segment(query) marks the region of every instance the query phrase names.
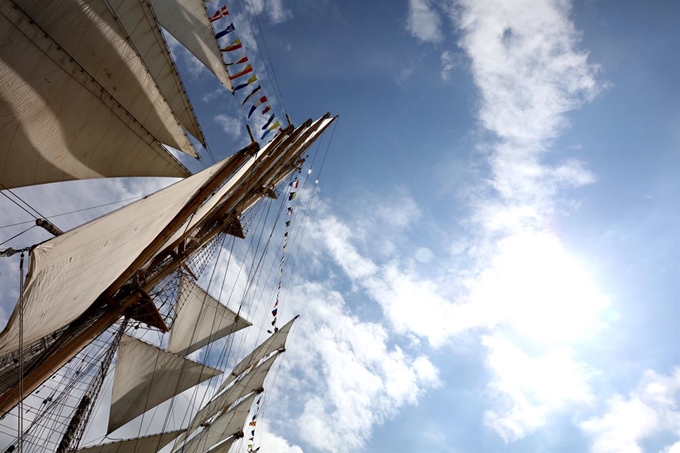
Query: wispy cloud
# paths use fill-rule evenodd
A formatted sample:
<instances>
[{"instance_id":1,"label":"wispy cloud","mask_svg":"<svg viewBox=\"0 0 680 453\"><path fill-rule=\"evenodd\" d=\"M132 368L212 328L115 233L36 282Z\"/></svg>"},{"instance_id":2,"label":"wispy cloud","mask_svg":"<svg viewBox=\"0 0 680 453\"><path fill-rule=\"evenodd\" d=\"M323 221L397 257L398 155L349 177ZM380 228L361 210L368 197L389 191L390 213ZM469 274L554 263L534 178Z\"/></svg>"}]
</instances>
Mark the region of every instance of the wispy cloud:
<instances>
[{"instance_id":1,"label":"wispy cloud","mask_svg":"<svg viewBox=\"0 0 680 453\"><path fill-rule=\"evenodd\" d=\"M441 78L445 81L449 80L451 72L455 67L459 65L460 56L450 50L447 50L442 53L440 58L442 67L441 72Z\"/></svg>"},{"instance_id":2,"label":"wispy cloud","mask_svg":"<svg viewBox=\"0 0 680 453\"><path fill-rule=\"evenodd\" d=\"M441 31L441 26L442 20L438 12L433 9L432 3L428 0L409 0L409 6L406 27L407 31L413 36L423 42L437 43L443 40L443 35Z\"/></svg>"},{"instance_id":3,"label":"wispy cloud","mask_svg":"<svg viewBox=\"0 0 680 453\"><path fill-rule=\"evenodd\" d=\"M575 331L594 333L598 330L598 317L608 305L608 300L600 295L581 264L573 259L550 228L557 211L557 195L561 190L595 182L595 176L579 160L570 160L554 165L544 163L545 155L553 141L568 124L566 114L596 96L604 86L597 81L598 67L587 62L587 53L577 48L579 35L569 17L569 2L530 0L516 2L459 0L447 12L460 34L459 45L469 58L471 72L481 98L478 119L490 136L481 146L485 148L490 172L488 180L470 191L471 224L479 227L471 237L467 253L476 260L478 272L469 283L471 307L488 307L500 319L489 319L487 325L509 328L542 346L542 355L530 356L498 332L483 339L488 351L487 363L495 375L489 386L495 407L486 412L486 423L507 441L517 440L546 424L550 414L572 404L582 404L590 399L587 366L576 361L569 342L577 338ZM554 370L560 370L561 385L539 384L537 376L548 377ZM527 372L519 372L501 358L510 354L527 366Z\"/></svg>"},{"instance_id":4,"label":"wispy cloud","mask_svg":"<svg viewBox=\"0 0 680 453\"><path fill-rule=\"evenodd\" d=\"M276 24L285 22L293 17L292 11L284 6L284 0L253 0L247 3L247 6L251 14L260 14L265 13L272 23Z\"/></svg>"},{"instance_id":5,"label":"wispy cloud","mask_svg":"<svg viewBox=\"0 0 680 453\"><path fill-rule=\"evenodd\" d=\"M221 126L224 132L233 138L237 139L241 136L243 127L242 126L242 122L239 118L235 118L224 114L218 114L214 119L217 124Z\"/></svg>"},{"instance_id":6,"label":"wispy cloud","mask_svg":"<svg viewBox=\"0 0 680 453\"><path fill-rule=\"evenodd\" d=\"M608 411L604 415L591 418L580 424L581 428L592 437L593 441L590 452L595 453L611 453L620 452L643 453L643 441L655 435L664 433L678 436L680 432L680 412L678 405L677 393L680 389L680 368L676 368L669 376L660 375L650 370L646 371L637 388L626 397L618 394L608 401ZM665 447L662 453L672 453L680 451L680 441Z\"/></svg>"}]
</instances>

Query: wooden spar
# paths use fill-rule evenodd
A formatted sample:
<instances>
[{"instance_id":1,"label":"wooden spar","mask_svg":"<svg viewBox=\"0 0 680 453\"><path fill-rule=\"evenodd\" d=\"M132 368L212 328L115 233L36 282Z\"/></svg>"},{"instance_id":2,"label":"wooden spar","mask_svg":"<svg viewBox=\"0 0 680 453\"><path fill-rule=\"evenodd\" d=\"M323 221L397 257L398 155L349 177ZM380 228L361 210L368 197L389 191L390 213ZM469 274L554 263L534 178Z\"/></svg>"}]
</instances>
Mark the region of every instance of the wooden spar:
<instances>
[{"instance_id":1,"label":"wooden spar","mask_svg":"<svg viewBox=\"0 0 680 453\"><path fill-rule=\"evenodd\" d=\"M94 302L93 306L106 307L103 314L95 321L81 332L76 332L82 325L92 319L92 312L88 312L72 323L39 362L26 371L23 382L23 392L20 392L18 383L0 395L0 414L6 413L22 398L28 395L99 335L115 323L130 308L143 299L139 292L123 294L118 290L161 251L157 250L235 170L241 166L258 146L256 142L241 150L242 155L232 161L201 188L192 199L141 254L137 258L129 268ZM211 215L193 229L195 231L217 221L227 221L231 212L240 206L239 214L252 206L263 195L257 191L265 185L279 182L294 169L294 162L279 168L274 164L299 157L312 143L299 147L312 132L309 128L298 128L299 133L286 137L284 133L277 137L277 144L289 147L285 151L275 154L272 150L257 169L258 177L239 186L214 212L220 216ZM149 278L142 280L141 289L147 292L168 275L182 265L185 259L199 249L219 233L230 226L229 222L221 228L214 228L201 234L197 243L183 255L171 254L172 259ZM171 246L171 250L188 237L192 231L188 231Z\"/></svg>"},{"instance_id":2,"label":"wooden spar","mask_svg":"<svg viewBox=\"0 0 680 453\"><path fill-rule=\"evenodd\" d=\"M115 323L126 310L142 299L138 293L130 297L125 297L123 301L117 301L114 297L115 293L148 261L153 257L157 250L226 179L256 151L259 146L255 142L240 151L241 155L234 159L204 184L194 196L154 240L135 260L132 264L92 305L100 305L104 302L110 306L101 317L82 332L76 334L69 339L73 331L73 326L80 326L83 317L92 313L85 313L70 325L44 358L24 373L23 382L19 382L0 395L0 414L6 413L20 400L28 395L99 335ZM20 391L20 384L23 384L23 391Z\"/></svg>"},{"instance_id":3,"label":"wooden spar","mask_svg":"<svg viewBox=\"0 0 680 453\"><path fill-rule=\"evenodd\" d=\"M109 287L102 295L112 297L129 279L133 277L138 270L158 253L158 248L162 246L186 221L209 197L232 174L254 153L259 149L258 143L252 143L237 153L240 156L235 156L231 161L203 186L175 217L163 230L144 250L133 262L124 273L121 274Z\"/></svg>"},{"instance_id":4,"label":"wooden spar","mask_svg":"<svg viewBox=\"0 0 680 453\"><path fill-rule=\"evenodd\" d=\"M26 372L23 381L23 398L32 392L88 344L119 319L123 311L123 307L119 308L112 306L106 313L77 336L70 339L65 339L65 333L52 349L59 348L56 352L46 358L39 364ZM0 414L5 414L19 402L19 385L18 383L0 395ZM125 305L125 309L139 301L141 297L138 295Z\"/></svg>"}]
</instances>

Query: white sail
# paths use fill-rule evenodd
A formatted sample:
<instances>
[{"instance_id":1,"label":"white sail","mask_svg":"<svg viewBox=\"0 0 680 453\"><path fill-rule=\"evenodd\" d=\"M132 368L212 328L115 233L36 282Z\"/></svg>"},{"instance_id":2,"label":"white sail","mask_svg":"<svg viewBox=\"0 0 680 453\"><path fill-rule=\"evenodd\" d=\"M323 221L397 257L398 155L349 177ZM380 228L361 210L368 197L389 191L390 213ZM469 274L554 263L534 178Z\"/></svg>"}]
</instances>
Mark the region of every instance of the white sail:
<instances>
[{"instance_id":1,"label":"white sail","mask_svg":"<svg viewBox=\"0 0 680 453\"><path fill-rule=\"evenodd\" d=\"M123 31L104 0L85 0L78 2L71 0L14 0L30 19L73 60L104 90L102 96L112 96L135 121L139 122L149 134L162 143L196 156L195 150L180 126L171 109L143 61L127 40Z\"/></svg>"},{"instance_id":2,"label":"white sail","mask_svg":"<svg viewBox=\"0 0 680 453\"><path fill-rule=\"evenodd\" d=\"M181 306L172 326L167 351L180 355L185 356L205 346L210 343L251 325L248 321L242 318L208 294L187 278L182 278L179 289L178 300Z\"/></svg>"},{"instance_id":3,"label":"white sail","mask_svg":"<svg viewBox=\"0 0 680 453\"><path fill-rule=\"evenodd\" d=\"M181 447L175 447L174 451L180 451L183 453L201 453L208 450L212 446L223 440L227 439L231 436L235 436L241 433L254 399L258 395L253 393L224 414L216 419L213 423L190 440Z\"/></svg>"},{"instance_id":4,"label":"white sail","mask_svg":"<svg viewBox=\"0 0 680 453\"><path fill-rule=\"evenodd\" d=\"M218 393L225 389L234 379L259 362L263 358L276 351L285 347L286 340L292 326L299 316L298 314L285 325L272 335L236 365L228 377L218 390Z\"/></svg>"},{"instance_id":5,"label":"white sail","mask_svg":"<svg viewBox=\"0 0 680 453\"><path fill-rule=\"evenodd\" d=\"M145 0L106 0L119 23L131 41L133 46L144 62L177 118L185 129L205 145L205 139L200 128L173 60L168 51L167 45L149 3Z\"/></svg>"},{"instance_id":6,"label":"white sail","mask_svg":"<svg viewBox=\"0 0 680 453\"><path fill-rule=\"evenodd\" d=\"M200 61L231 91L232 85L224 63L211 25L206 12L203 0L150 0L159 23Z\"/></svg>"},{"instance_id":7,"label":"white sail","mask_svg":"<svg viewBox=\"0 0 680 453\"><path fill-rule=\"evenodd\" d=\"M178 430L157 434L111 442L98 445L80 448L76 453L154 453L158 451L173 440L185 430Z\"/></svg>"},{"instance_id":8,"label":"white sail","mask_svg":"<svg viewBox=\"0 0 680 453\"><path fill-rule=\"evenodd\" d=\"M228 453L230 448L233 444L238 438L234 436L233 436L218 445L214 446L209 450L205 452L207 453Z\"/></svg>"},{"instance_id":9,"label":"white sail","mask_svg":"<svg viewBox=\"0 0 680 453\"><path fill-rule=\"evenodd\" d=\"M33 249L30 256L30 267L24 292L24 343L29 344L67 325L83 313L108 286L112 284L159 234L204 184L229 163L227 159L201 172L138 201L43 243ZM0 337L0 355L18 349L18 308L16 307Z\"/></svg>"},{"instance_id":10,"label":"white sail","mask_svg":"<svg viewBox=\"0 0 680 453\"><path fill-rule=\"evenodd\" d=\"M136 122L114 98L110 98L100 86L28 17L9 0L0 0L0 119L0 183L8 188L76 179L131 176L188 176L188 172L140 123Z\"/></svg>"},{"instance_id":11,"label":"white sail","mask_svg":"<svg viewBox=\"0 0 680 453\"><path fill-rule=\"evenodd\" d=\"M120 342L114 377L113 391L107 433L112 432L143 413L194 386L223 372L168 352L130 336L124 335Z\"/></svg>"},{"instance_id":12,"label":"white sail","mask_svg":"<svg viewBox=\"0 0 680 453\"><path fill-rule=\"evenodd\" d=\"M186 430L187 437L202 424L244 396L263 387L265 379L269 372L275 361L281 354L274 355L259 366L253 371L237 382L223 393L217 396L200 410L199 410L190 423Z\"/></svg>"}]
</instances>

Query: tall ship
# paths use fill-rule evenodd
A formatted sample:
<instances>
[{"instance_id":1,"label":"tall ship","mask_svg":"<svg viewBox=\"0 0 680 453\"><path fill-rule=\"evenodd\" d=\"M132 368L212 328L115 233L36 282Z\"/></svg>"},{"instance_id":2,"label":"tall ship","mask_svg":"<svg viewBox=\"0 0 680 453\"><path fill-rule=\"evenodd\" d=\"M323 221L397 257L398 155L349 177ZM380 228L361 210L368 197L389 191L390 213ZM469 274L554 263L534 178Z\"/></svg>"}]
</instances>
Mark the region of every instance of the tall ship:
<instances>
[{"instance_id":1,"label":"tall ship","mask_svg":"<svg viewBox=\"0 0 680 453\"><path fill-rule=\"evenodd\" d=\"M59 452L117 453L258 451L258 422L267 393L267 379L282 355L297 316L279 320L279 300L287 242L297 193L303 191L309 177L304 162L313 145L337 118L328 114L295 126L287 115L278 119L266 97L226 7L195 0L0 0L0 192L20 205L15 189L82 179L144 176L182 178L176 183L66 232L37 214L34 225L48 231L52 238L36 244L21 244L21 235L0 248L0 258L19 265L18 299L0 336L0 447L6 452ZM230 92L246 120L251 144L193 174L172 152L206 160L212 155L170 50L171 39L188 51ZM226 291L209 291L216 277L226 281L232 254L226 244L245 239L248 231L257 236L243 296L225 306ZM282 236L277 253L266 250L273 235L251 227L266 203ZM266 322L254 325L243 313L256 312L247 302L257 300L268 305ZM268 267L276 282L271 295L254 294ZM87 430L104 432L93 440ZM254 329L257 342L245 333Z\"/></svg>"}]
</instances>

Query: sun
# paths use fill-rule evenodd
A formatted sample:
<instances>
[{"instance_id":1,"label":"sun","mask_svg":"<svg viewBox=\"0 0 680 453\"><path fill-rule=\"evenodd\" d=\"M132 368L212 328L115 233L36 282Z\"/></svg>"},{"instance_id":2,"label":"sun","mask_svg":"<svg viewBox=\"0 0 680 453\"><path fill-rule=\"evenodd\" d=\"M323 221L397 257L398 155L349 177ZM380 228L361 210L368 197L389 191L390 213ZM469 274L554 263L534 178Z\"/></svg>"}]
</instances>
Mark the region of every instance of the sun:
<instances>
[{"instance_id":1,"label":"sun","mask_svg":"<svg viewBox=\"0 0 680 453\"><path fill-rule=\"evenodd\" d=\"M554 233L532 233L515 235L502 240L499 245L499 250L490 267L482 273L473 295L474 302L481 304L494 313L497 322L510 325L521 335L540 342L558 342L587 340L603 326L602 318L610 302L597 288L585 265L568 252Z\"/></svg>"}]
</instances>

